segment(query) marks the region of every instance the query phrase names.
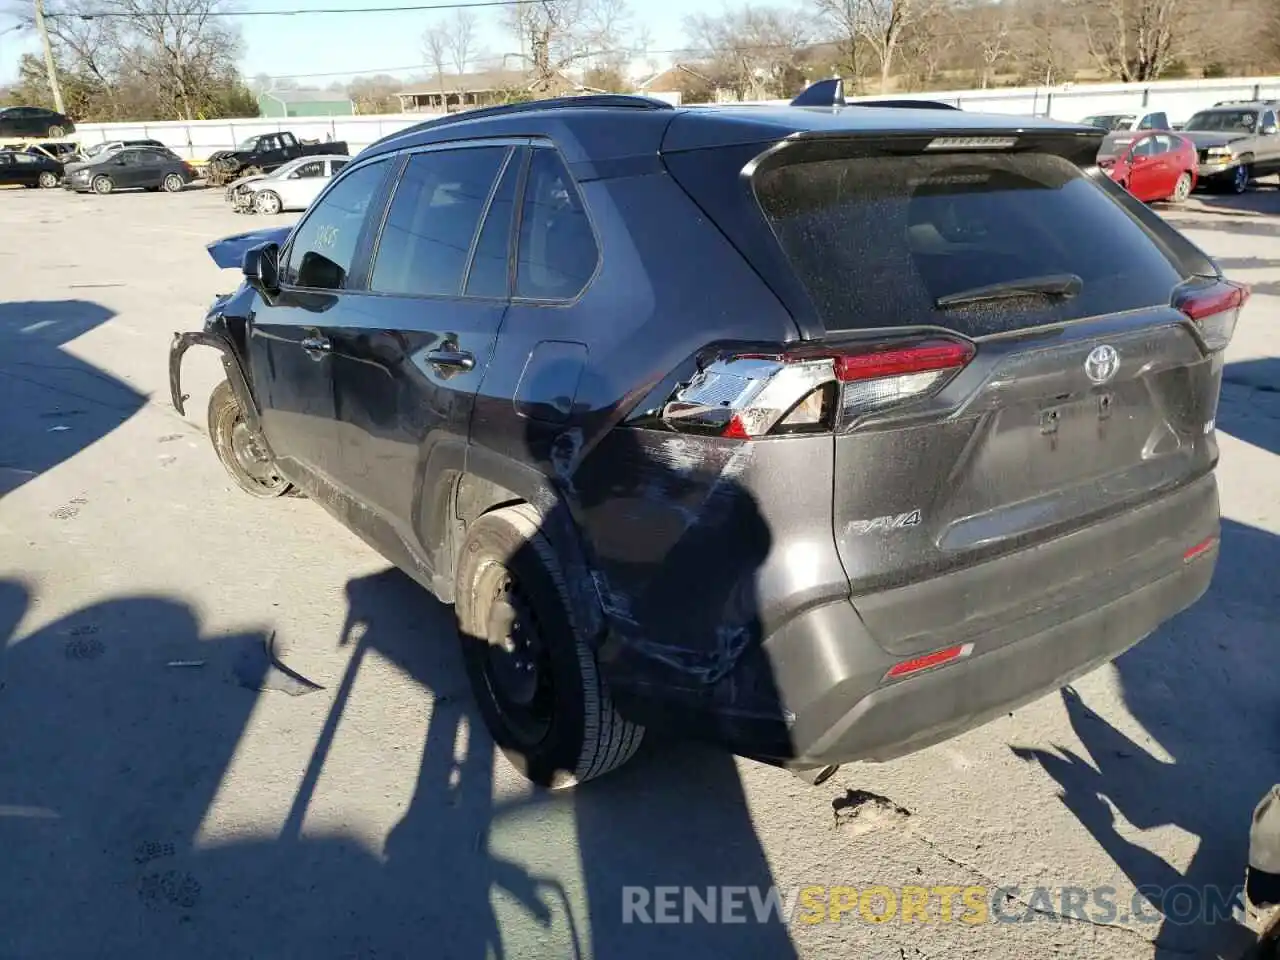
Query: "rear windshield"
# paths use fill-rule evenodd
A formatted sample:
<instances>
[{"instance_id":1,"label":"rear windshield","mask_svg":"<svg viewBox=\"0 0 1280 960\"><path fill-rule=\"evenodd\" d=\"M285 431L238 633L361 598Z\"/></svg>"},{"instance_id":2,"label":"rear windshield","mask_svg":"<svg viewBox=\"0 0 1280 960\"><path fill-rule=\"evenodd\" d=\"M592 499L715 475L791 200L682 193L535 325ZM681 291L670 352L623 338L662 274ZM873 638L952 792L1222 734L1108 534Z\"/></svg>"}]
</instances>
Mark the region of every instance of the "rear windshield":
<instances>
[{"instance_id":1,"label":"rear windshield","mask_svg":"<svg viewBox=\"0 0 1280 960\"><path fill-rule=\"evenodd\" d=\"M1168 303L1181 277L1173 264L1135 221L1072 163L1050 154L950 154L900 158L850 158L797 163L762 170L755 175L756 195L779 241L829 330L936 324L973 337ZM936 301L984 286L1071 275L1080 279L1069 297L1040 294L943 308Z\"/></svg>"}]
</instances>

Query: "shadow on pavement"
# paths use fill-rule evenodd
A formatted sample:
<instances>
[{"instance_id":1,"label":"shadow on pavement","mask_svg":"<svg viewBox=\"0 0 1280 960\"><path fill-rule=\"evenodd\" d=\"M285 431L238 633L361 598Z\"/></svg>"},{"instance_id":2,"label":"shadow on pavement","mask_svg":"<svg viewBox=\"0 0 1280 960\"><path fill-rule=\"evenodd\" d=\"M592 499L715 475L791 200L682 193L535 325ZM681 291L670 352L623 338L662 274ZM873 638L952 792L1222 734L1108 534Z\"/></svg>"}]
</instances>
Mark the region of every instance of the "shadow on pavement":
<instances>
[{"instance_id":1,"label":"shadow on pavement","mask_svg":"<svg viewBox=\"0 0 1280 960\"><path fill-rule=\"evenodd\" d=\"M1224 368L1222 394L1217 415L1217 427L1224 432L1271 453L1280 454L1280 358L1268 357L1229 363Z\"/></svg>"},{"instance_id":2,"label":"shadow on pavement","mask_svg":"<svg viewBox=\"0 0 1280 960\"><path fill-rule=\"evenodd\" d=\"M127 384L63 349L67 344L115 316L111 310L91 301L68 301L0 302L0 407L4 421L0 451L0 497L101 439L139 410L147 398Z\"/></svg>"},{"instance_id":3,"label":"shadow on pavement","mask_svg":"<svg viewBox=\"0 0 1280 960\"><path fill-rule=\"evenodd\" d=\"M1072 728L1085 748L1085 757L1064 745L1048 750L1013 747L1017 756L1038 762L1060 787L1060 798L1149 902L1164 915L1156 940L1158 960L1208 955L1208 949L1238 948L1241 933L1230 917L1231 898L1244 879L1252 808L1278 778L1280 749L1274 733L1280 724L1276 660L1264 653L1274 645L1274 612L1280 605L1275 571L1280 565L1280 537L1224 519L1220 559L1211 588L1201 601L1115 661L1125 706L1147 737L1133 738L1091 710L1071 687L1061 693ZM1198 839L1197 849L1184 870L1174 867L1116 823L1116 813L1137 830L1177 827ZM1121 898L1122 920L1131 906Z\"/></svg>"},{"instance_id":4,"label":"shadow on pavement","mask_svg":"<svg viewBox=\"0 0 1280 960\"><path fill-rule=\"evenodd\" d=\"M616 773L565 793L514 791L471 696L463 659L482 644L494 656L493 637L457 638L453 613L396 570L349 581L346 616L337 643L348 652L343 679L326 691L273 668L263 656L267 630L237 636L204 637L193 611L172 598L144 596L109 599L24 634L20 626L34 603L22 582L0 582L0 684L0 888L17 894L0 898L0 956L59 958L89 954L146 958L307 957L407 958L736 956L786 959L796 955L787 926L775 916L758 923L748 902L746 923L635 924L624 921L624 886L755 887L765 896L773 882L731 754L688 747L665 748L661 761L645 751ZM641 450L608 449L636 469L605 471L585 499L587 510L648 499L652 522L685 518L662 528L670 566L611 570L634 592L638 616L676 616L661 607L661 592L681 587L668 573L697 563L729 524L766 532L704 585L724 622L758 630L752 574L768 547L767 530L747 492L663 467ZM420 756L411 798L386 840L362 835L360 767L329 765L332 746L386 689L365 684L359 709L351 709L362 667L374 655L430 693L430 709L420 714L389 697L377 709L403 712L403 749ZM282 690L308 694L305 704L327 703L325 719L303 770L233 764L260 697L279 697ZM235 794L250 823L228 823L214 808L220 790ZM253 738L313 736L313 722L300 718L297 729L254 727ZM768 676L759 675L751 689L768 700ZM553 445L537 448L549 459L564 454ZM697 508L695 495L717 500Z\"/></svg>"}]
</instances>

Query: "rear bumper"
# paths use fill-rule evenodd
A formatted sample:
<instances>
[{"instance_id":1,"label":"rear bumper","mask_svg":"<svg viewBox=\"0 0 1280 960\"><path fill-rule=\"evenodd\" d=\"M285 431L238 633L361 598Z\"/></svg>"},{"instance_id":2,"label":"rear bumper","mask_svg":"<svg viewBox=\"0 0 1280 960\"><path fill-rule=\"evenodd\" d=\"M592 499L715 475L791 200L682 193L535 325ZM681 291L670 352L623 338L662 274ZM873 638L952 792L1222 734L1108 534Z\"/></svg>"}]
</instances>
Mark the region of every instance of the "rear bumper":
<instances>
[{"instance_id":1,"label":"rear bumper","mask_svg":"<svg viewBox=\"0 0 1280 960\"><path fill-rule=\"evenodd\" d=\"M1063 580L1074 572L1073 589L1049 595L1030 588L1016 617L1006 616L979 634L965 631L964 590L955 596L954 635L940 639L934 649L960 643L972 645L966 657L898 679L885 679L889 669L922 651L892 652L876 641L851 601L830 602L798 614L762 642L760 657L747 657L700 703L649 687L644 697L624 688L614 694L621 710L633 719L717 742L740 754L801 769L860 760L884 761L908 754L959 734L1040 697L1119 655L1205 594L1217 562L1219 523L1216 483L1212 475L1125 514L1030 549L1063 561ZM1030 560L1022 550L982 565L981 577L1026 583ZM946 602L950 588L978 572L972 568L920 584L922 603ZM732 710L733 689L766 689L777 709ZM1094 576L1081 578L1073 566L1081 561L1081 546L1112 546L1095 557ZM1155 522L1165 527L1165 536L1145 538ZM1186 552L1212 538L1211 546L1184 560Z\"/></svg>"}]
</instances>

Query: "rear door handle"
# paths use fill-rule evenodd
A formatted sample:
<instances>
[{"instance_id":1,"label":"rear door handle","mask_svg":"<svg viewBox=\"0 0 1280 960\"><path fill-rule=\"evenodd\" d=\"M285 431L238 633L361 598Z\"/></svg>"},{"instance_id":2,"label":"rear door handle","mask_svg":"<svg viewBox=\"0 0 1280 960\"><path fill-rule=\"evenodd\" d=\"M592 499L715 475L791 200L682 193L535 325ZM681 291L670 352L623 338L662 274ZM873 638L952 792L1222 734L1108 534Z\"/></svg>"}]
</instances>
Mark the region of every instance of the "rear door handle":
<instances>
[{"instance_id":1,"label":"rear door handle","mask_svg":"<svg viewBox=\"0 0 1280 960\"><path fill-rule=\"evenodd\" d=\"M459 371L471 371L475 365L475 358L471 353L451 348L430 350L426 356L427 361L434 366Z\"/></svg>"},{"instance_id":2,"label":"rear door handle","mask_svg":"<svg viewBox=\"0 0 1280 960\"><path fill-rule=\"evenodd\" d=\"M326 338L317 336L304 338L300 342L301 347L313 360L320 360L332 350L332 343Z\"/></svg>"}]
</instances>

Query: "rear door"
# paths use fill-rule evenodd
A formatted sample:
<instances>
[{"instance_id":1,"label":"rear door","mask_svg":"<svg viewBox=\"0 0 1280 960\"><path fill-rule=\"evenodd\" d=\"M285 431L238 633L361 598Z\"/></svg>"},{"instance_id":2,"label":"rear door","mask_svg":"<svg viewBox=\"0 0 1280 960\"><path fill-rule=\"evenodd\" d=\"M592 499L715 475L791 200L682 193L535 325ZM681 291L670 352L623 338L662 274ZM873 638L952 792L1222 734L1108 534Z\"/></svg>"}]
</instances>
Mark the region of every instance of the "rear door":
<instances>
[{"instance_id":1,"label":"rear door","mask_svg":"<svg viewBox=\"0 0 1280 960\"><path fill-rule=\"evenodd\" d=\"M1175 234L1100 179L1096 182L1068 160L1049 154L950 153L892 158L865 156L786 164L785 151L754 175L756 193L777 238L824 320L830 345L856 353L842 379L836 435L834 531L857 607L873 632L890 649L911 649L917 636L943 634L958 609L975 618L1027 598L1022 589L1052 588L1029 553L1025 584L1007 584L991 596L959 596L928 610L912 609L920 595L886 588L929 579L1010 550L1040 543L1149 501L1208 473L1218 457L1212 434L1222 357L1175 306L1191 260ZM1119 563L1142 545L1116 542L1097 557L1098 564Z\"/></svg>"},{"instance_id":2,"label":"rear door","mask_svg":"<svg viewBox=\"0 0 1280 960\"><path fill-rule=\"evenodd\" d=\"M386 180L395 161L383 157L349 170L301 220L281 254L281 291L273 303L259 302L250 326L249 351L255 389L262 411L263 427L284 473L296 482L303 478L327 485L335 471L333 433L334 402L331 345L321 332L325 326L341 325L340 314L361 308L352 304L350 294L361 259L367 257L368 239L381 216Z\"/></svg>"},{"instance_id":3,"label":"rear door","mask_svg":"<svg viewBox=\"0 0 1280 960\"><path fill-rule=\"evenodd\" d=\"M352 308L328 316L322 332L332 343L340 487L361 506L367 531L392 556L408 561L427 578L441 567L439 551L451 482L463 468L474 397L489 363L507 305L507 250L514 194L524 148L520 143L487 141L480 144L453 144L410 153L394 189L362 293L352 297Z\"/></svg>"}]
</instances>

